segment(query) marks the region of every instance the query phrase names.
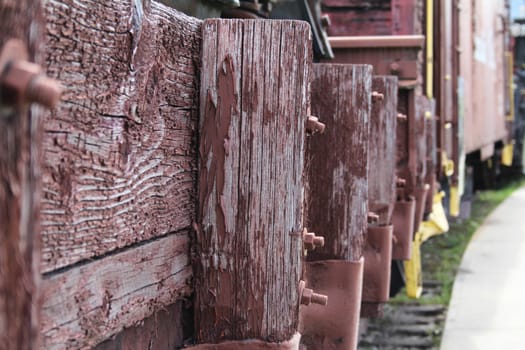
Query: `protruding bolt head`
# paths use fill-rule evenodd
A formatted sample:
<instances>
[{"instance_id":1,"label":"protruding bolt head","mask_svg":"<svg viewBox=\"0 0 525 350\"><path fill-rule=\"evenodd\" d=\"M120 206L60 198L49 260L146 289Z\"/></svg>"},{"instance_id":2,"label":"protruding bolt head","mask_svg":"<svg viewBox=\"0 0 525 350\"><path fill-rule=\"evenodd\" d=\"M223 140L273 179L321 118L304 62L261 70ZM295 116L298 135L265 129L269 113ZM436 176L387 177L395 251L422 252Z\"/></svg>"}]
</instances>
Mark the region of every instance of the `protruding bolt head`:
<instances>
[{"instance_id":1,"label":"protruding bolt head","mask_svg":"<svg viewBox=\"0 0 525 350\"><path fill-rule=\"evenodd\" d=\"M376 223L379 221L379 215L373 212L368 212L367 217L368 222L369 224Z\"/></svg>"},{"instance_id":2,"label":"protruding bolt head","mask_svg":"<svg viewBox=\"0 0 525 350\"><path fill-rule=\"evenodd\" d=\"M306 125L306 129L310 134L319 133L323 133L326 127L324 123L320 123L318 118L314 116L309 116L307 119Z\"/></svg>"},{"instance_id":3,"label":"protruding bolt head","mask_svg":"<svg viewBox=\"0 0 525 350\"><path fill-rule=\"evenodd\" d=\"M303 231L303 241L304 249L310 250L314 250L317 247L323 247L324 245L324 237L320 236L317 236L316 234L312 232L308 232L306 228Z\"/></svg>"},{"instance_id":4,"label":"protruding bolt head","mask_svg":"<svg viewBox=\"0 0 525 350\"><path fill-rule=\"evenodd\" d=\"M327 28L331 26L331 23L330 16L326 14L325 14L321 16L321 25L325 28Z\"/></svg>"},{"instance_id":5,"label":"protruding bolt head","mask_svg":"<svg viewBox=\"0 0 525 350\"><path fill-rule=\"evenodd\" d=\"M390 65L390 69L391 73L396 74L397 72L398 74L400 70L400 66L398 62L392 62Z\"/></svg>"},{"instance_id":6,"label":"protruding bolt head","mask_svg":"<svg viewBox=\"0 0 525 350\"><path fill-rule=\"evenodd\" d=\"M398 178L400 177L396 178L396 187L401 188L406 186L406 180L402 178Z\"/></svg>"},{"instance_id":7,"label":"protruding bolt head","mask_svg":"<svg viewBox=\"0 0 525 350\"><path fill-rule=\"evenodd\" d=\"M16 103L21 104L27 102L31 103L35 102L48 108L53 108L59 102L61 91L60 85L54 80L45 76L39 65L25 61L16 61L8 64L4 74L0 79L0 83L12 96Z\"/></svg>"},{"instance_id":8,"label":"protruding bolt head","mask_svg":"<svg viewBox=\"0 0 525 350\"><path fill-rule=\"evenodd\" d=\"M316 293L311 289L305 287L305 282L301 280L299 286L300 300L300 304L303 305L307 306L311 304L311 303L318 304L324 306L326 306L328 301L328 297L325 295Z\"/></svg>"},{"instance_id":9,"label":"protruding bolt head","mask_svg":"<svg viewBox=\"0 0 525 350\"><path fill-rule=\"evenodd\" d=\"M405 121L407 120L407 116L406 115L402 113L398 113L397 115L397 119L401 121Z\"/></svg>"},{"instance_id":10,"label":"protruding bolt head","mask_svg":"<svg viewBox=\"0 0 525 350\"><path fill-rule=\"evenodd\" d=\"M376 91L372 91L371 95L372 99L373 102L377 102L385 100L384 99L384 94L380 93Z\"/></svg>"}]
</instances>

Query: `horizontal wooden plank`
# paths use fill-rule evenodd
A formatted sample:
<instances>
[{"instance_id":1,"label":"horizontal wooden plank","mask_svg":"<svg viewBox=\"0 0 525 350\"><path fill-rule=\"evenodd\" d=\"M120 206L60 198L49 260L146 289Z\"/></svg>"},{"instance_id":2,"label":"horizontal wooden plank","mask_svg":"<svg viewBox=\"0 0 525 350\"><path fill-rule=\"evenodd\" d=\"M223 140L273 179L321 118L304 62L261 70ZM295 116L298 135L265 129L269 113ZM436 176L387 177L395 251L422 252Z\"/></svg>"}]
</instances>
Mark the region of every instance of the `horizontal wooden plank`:
<instances>
[{"instance_id":1,"label":"horizontal wooden plank","mask_svg":"<svg viewBox=\"0 0 525 350\"><path fill-rule=\"evenodd\" d=\"M45 120L42 217L43 255L43 272L47 272L98 256L135 243L189 227L194 220L196 175L196 139L198 98L197 85L201 22L155 2L87 0L56 0L46 2L47 40L46 61L49 74L61 81L65 88L62 104Z\"/></svg>"},{"instance_id":2,"label":"horizontal wooden plank","mask_svg":"<svg viewBox=\"0 0 525 350\"><path fill-rule=\"evenodd\" d=\"M72 268L64 272L45 278L42 284L43 292L42 322L43 348L47 350L60 349L83 349L90 348L126 328L138 324L144 319L190 293L189 287L191 275L188 233L171 235L126 251L103 258L82 266Z\"/></svg>"},{"instance_id":3,"label":"horizontal wooden plank","mask_svg":"<svg viewBox=\"0 0 525 350\"><path fill-rule=\"evenodd\" d=\"M172 350L181 348L184 340L183 325L181 321L184 307L182 300L177 302L155 313L136 326L125 329L111 339L96 346L93 350L126 350L135 349L140 350L144 349L165 350Z\"/></svg>"}]
</instances>

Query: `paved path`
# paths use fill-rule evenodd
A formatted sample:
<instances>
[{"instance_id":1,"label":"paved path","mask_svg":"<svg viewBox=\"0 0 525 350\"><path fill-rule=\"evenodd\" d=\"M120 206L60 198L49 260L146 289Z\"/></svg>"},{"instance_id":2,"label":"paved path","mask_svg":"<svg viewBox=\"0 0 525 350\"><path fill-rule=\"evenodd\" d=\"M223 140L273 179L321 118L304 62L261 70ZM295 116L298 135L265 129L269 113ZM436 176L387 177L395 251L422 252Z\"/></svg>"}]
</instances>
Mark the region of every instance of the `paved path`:
<instances>
[{"instance_id":1,"label":"paved path","mask_svg":"<svg viewBox=\"0 0 525 350\"><path fill-rule=\"evenodd\" d=\"M502 203L485 221L475 234L468 246L456 278L441 345L442 350L525 349L525 187L517 191Z\"/></svg>"}]
</instances>

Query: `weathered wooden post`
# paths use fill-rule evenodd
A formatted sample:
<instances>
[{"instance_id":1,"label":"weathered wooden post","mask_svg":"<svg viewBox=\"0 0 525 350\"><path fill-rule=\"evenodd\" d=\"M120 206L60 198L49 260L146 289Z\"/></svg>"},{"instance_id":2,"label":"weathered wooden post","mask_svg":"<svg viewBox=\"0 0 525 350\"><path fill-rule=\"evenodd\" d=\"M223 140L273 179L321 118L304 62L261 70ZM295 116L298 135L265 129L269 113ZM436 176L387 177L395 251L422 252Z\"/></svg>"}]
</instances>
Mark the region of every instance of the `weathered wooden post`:
<instances>
[{"instance_id":1,"label":"weathered wooden post","mask_svg":"<svg viewBox=\"0 0 525 350\"><path fill-rule=\"evenodd\" d=\"M203 47L201 75L199 169L199 210L196 228L195 277L195 319L197 348L210 349L261 348L272 342L282 349L298 348L297 326L299 299L298 288L301 276L304 182L303 178L305 126L309 111L309 76L311 67L310 30L306 23L290 21L208 20L203 23ZM247 339L254 340L248 343L241 341Z\"/></svg>"},{"instance_id":2,"label":"weathered wooden post","mask_svg":"<svg viewBox=\"0 0 525 350\"><path fill-rule=\"evenodd\" d=\"M42 348L47 350L78 349L116 350L149 348L163 350L182 347L185 337L181 324L192 319L184 310L184 302L192 293L192 269L190 257L190 245L196 210L198 97L202 21L182 14L155 1L58 0L45 2L44 10L46 37L45 61L48 74L60 80L65 89L60 105L45 116L43 141L44 165L42 172L42 293L43 297L41 322Z\"/></svg>"},{"instance_id":3,"label":"weathered wooden post","mask_svg":"<svg viewBox=\"0 0 525 350\"><path fill-rule=\"evenodd\" d=\"M41 251L39 225L41 182L40 183L42 130L41 117L43 109L30 106L34 102L51 109L58 101L60 92L58 84L47 78L38 64L42 57L39 50L42 38L42 21L39 1L2 1L0 5L0 201L0 348L5 349L29 350L39 348L40 291L40 255Z\"/></svg>"},{"instance_id":4,"label":"weathered wooden post","mask_svg":"<svg viewBox=\"0 0 525 350\"><path fill-rule=\"evenodd\" d=\"M370 129L369 162L370 166L369 171L368 192L369 210L377 216L377 221L368 225L367 240L364 254L365 258L361 315L365 317L377 317L381 315L383 303L389 299L393 225L392 227L392 214L396 198L395 188L396 184L395 166L396 146L395 134L397 114L397 100L398 78L391 76L374 76L372 83L372 88L377 97L372 99L371 125Z\"/></svg>"},{"instance_id":5,"label":"weathered wooden post","mask_svg":"<svg viewBox=\"0 0 525 350\"><path fill-rule=\"evenodd\" d=\"M307 228L325 237L325 245L308 252L305 279L314 288L330 298L326 308L315 306L302 308L300 320L304 343L308 349L352 349L356 347L361 298L363 267L363 254L367 225L368 201L368 154L370 119L372 75L372 67L367 65L315 64L313 73L312 90L312 111L326 126L325 134L310 138L307 150L308 165Z\"/></svg>"}]
</instances>

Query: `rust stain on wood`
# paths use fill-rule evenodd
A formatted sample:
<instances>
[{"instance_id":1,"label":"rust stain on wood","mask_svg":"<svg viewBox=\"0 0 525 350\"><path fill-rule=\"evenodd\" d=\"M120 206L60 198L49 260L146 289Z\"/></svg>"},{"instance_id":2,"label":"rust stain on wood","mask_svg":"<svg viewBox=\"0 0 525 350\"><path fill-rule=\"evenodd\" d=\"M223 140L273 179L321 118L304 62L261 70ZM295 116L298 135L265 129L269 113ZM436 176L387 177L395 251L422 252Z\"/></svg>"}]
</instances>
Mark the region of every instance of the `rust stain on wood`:
<instances>
[{"instance_id":1,"label":"rust stain on wood","mask_svg":"<svg viewBox=\"0 0 525 350\"><path fill-rule=\"evenodd\" d=\"M196 295L195 323L198 343L216 343L221 341L254 338L266 341L277 342L291 338L297 328L298 296L296 292L300 276L302 245L300 234L303 222L302 204L303 200L304 125L309 106L310 30L304 23L292 21L207 20L203 26L203 48L201 82L200 160L199 191L199 215L197 229L197 253L195 257Z\"/></svg>"},{"instance_id":2,"label":"rust stain on wood","mask_svg":"<svg viewBox=\"0 0 525 350\"><path fill-rule=\"evenodd\" d=\"M93 1L87 6L72 0L46 2L45 8L47 42L46 61L49 74L62 82L66 90L61 105L46 118L44 140L45 166L43 170L42 232L43 240L43 272L48 272L112 252L139 242L186 229L194 222L196 197L196 148L198 89L198 72L201 22L155 2Z\"/></svg>"},{"instance_id":3,"label":"rust stain on wood","mask_svg":"<svg viewBox=\"0 0 525 350\"><path fill-rule=\"evenodd\" d=\"M308 254L308 260L341 259L357 261L362 255L367 225L368 197L368 154L371 104L372 67L368 65L348 65L316 64L313 71L312 92L312 112L327 126L324 134L311 137L307 146L308 192L307 209L309 230L325 237L325 246Z\"/></svg>"}]
</instances>

